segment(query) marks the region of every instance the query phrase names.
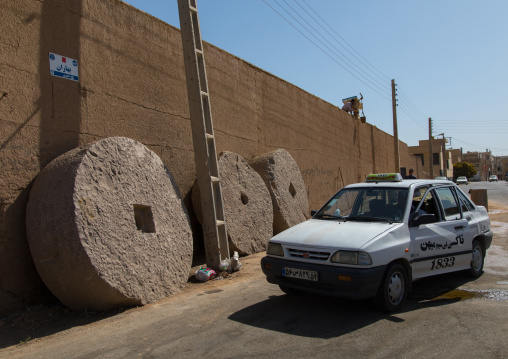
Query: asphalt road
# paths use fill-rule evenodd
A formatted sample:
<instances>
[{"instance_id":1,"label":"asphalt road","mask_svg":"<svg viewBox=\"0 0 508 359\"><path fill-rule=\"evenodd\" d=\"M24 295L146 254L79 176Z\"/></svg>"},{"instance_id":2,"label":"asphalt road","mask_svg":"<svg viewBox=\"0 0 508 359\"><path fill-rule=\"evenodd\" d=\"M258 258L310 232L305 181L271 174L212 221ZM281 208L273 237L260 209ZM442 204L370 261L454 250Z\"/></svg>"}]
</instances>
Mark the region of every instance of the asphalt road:
<instances>
[{"instance_id":1,"label":"asphalt road","mask_svg":"<svg viewBox=\"0 0 508 359\"><path fill-rule=\"evenodd\" d=\"M401 312L387 315L377 311L370 301L352 301L314 295L287 296L278 287L267 283L260 269L259 262L264 253L242 258L243 269L234 278L212 281L202 284L190 284L178 294L154 304L129 310L118 315L0 350L0 357L5 358L233 358L414 358L508 358L508 184L504 182L493 183L482 182L460 187L467 193L470 188L487 188L492 226L495 234L493 244L487 253L485 272L479 279L473 280L461 273L438 276L417 281L405 307Z\"/></svg>"}]
</instances>

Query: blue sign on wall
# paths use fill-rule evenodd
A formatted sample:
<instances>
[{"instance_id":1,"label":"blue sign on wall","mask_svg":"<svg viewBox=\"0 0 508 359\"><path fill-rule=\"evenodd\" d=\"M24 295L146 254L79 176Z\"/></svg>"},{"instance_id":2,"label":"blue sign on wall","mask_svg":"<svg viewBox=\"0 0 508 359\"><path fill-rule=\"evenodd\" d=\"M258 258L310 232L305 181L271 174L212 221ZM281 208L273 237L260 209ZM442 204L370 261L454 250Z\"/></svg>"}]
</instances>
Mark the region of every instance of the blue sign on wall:
<instances>
[{"instance_id":1,"label":"blue sign on wall","mask_svg":"<svg viewBox=\"0 0 508 359\"><path fill-rule=\"evenodd\" d=\"M66 57L56 54L49 52L50 73L51 75L75 81L78 81L78 64L77 60Z\"/></svg>"}]
</instances>

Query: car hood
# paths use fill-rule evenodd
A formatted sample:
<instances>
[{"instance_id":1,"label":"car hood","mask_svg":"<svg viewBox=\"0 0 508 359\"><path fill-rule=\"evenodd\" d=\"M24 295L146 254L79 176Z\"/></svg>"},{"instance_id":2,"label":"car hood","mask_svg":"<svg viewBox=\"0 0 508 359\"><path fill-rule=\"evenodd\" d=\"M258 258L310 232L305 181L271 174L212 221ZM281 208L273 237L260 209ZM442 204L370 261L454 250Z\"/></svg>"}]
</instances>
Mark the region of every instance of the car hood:
<instances>
[{"instance_id":1,"label":"car hood","mask_svg":"<svg viewBox=\"0 0 508 359\"><path fill-rule=\"evenodd\" d=\"M360 249L369 242L383 233L401 224L391 224L387 222L342 221L336 220L325 220L311 219L306 221L288 229L272 238L273 242L278 242L284 244L290 244L314 247L329 247L334 248L339 247L343 249Z\"/></svg>"}]
</instances>

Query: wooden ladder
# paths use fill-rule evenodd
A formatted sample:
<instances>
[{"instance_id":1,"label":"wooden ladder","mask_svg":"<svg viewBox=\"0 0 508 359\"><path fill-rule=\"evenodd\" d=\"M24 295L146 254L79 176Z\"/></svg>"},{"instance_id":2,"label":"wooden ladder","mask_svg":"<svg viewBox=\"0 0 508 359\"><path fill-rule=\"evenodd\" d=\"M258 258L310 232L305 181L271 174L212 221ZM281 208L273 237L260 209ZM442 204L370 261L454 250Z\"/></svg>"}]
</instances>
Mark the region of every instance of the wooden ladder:
<instances>
[{"instance_id":1,"label":"wooden ladder","mask_svg":"<svg viewBox=\"0 0 508 359\"><path fill-rule=\"evenodd\" d=\"M209 93L208 88L204 56L196 0L178 0L180 22L188 95L197 180L200 190L203 219L202 223L207 266L218 270L221 260L229 258L229 250L226 226L225 222L219 172L217 160Z\"/></svg>"}]
</instances>

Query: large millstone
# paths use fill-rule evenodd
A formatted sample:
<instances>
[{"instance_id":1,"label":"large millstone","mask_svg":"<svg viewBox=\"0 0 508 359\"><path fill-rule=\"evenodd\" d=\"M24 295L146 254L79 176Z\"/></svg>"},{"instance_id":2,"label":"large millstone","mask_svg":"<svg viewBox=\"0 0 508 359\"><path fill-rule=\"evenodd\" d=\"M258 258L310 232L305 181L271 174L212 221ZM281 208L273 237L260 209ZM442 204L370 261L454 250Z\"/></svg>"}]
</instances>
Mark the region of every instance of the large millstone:
<instances>
[{"instance_id":1,"label":"large millstone","mask_svg":"<svg viewBox=\"0 0 508 359\"><path fill-rule=\"evenodd\" d=\"M273 209L269 193L262 179L240 155L230 152L222 152L218 161L221 182L224 214L227 229L230 252L237 251L242 255L246 255L260 252L266 249L267 242L272 236ZM199 189L196 182L192 189L192 200L197 218L202 224L202 213Z\"/></svg>"},{"instance_id":2,"label":"large millstone","mask_svg":"<svg viewBox=\"0 0 508 359\"><path fill-rule=\"evenodd\" d=\"M179 191L171 175L158 156L140 143L127 138L114 137L98 141L65 153L47 165L35 180L28 203L26 225L29 244L34 262L41 277L53 294L65 305L74 310L107 310L115 307L147 304L177 292L187 280L191 265L192 251L192 236L188 216L180 197Z\"/></svg>"},{"instance_id":3,"label":"large millstone","mask_svg":"<svg viewBox=\"0 0 508 359\"><path fill-rule=\"evenodd\" d=\"M249 162L253 169L261 176L270 192L273 205L274 216L273 229L275 235L309 218L309 209L308 198L304 182L299 168L296 162L286 150L280 149L275 151L256 157Z\"/></svg>"}]
</instances>

